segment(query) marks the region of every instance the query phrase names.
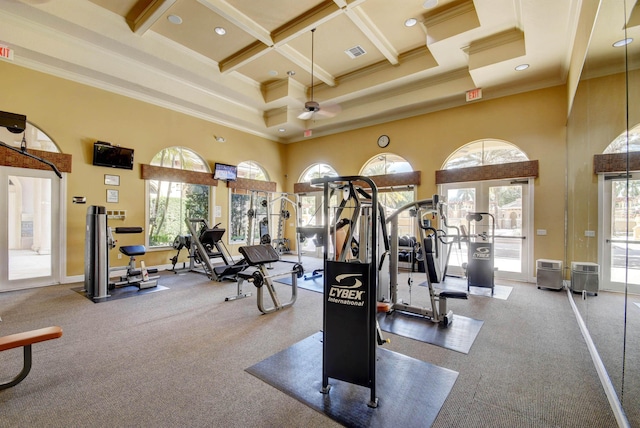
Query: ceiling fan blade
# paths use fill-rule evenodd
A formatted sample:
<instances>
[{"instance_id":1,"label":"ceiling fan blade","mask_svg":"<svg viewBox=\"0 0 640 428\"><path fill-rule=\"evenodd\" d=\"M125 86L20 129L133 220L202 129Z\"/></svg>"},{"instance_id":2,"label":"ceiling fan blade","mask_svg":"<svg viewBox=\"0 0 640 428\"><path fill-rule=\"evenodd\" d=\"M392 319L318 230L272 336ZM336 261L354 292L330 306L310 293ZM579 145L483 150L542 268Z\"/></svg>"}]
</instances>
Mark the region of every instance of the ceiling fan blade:
<instances>
[{"instance_id":1,"label":"ceiling fan blade","mask_svg":"<svg viewBox=\"0 0 640 428\"><path fill-rule=\"evenodd\" d=\"M298 115L298 119L304 120L308 120L312 118L315 112L313 111L305 111Z\"/></svg>"},{"instance_id":2,"label":"ceiling fan blade","mask_svg":"<svg viewBox=\"0 0 640 428\"><path fill-rule=\"evenodd\" d=\"M339 113L341 112L341 107L337 104L326 104L328 105L323 104L317 113L316 117L319 119L326 119L331 118L335 116Z\"/></svg>"}]
</instances>

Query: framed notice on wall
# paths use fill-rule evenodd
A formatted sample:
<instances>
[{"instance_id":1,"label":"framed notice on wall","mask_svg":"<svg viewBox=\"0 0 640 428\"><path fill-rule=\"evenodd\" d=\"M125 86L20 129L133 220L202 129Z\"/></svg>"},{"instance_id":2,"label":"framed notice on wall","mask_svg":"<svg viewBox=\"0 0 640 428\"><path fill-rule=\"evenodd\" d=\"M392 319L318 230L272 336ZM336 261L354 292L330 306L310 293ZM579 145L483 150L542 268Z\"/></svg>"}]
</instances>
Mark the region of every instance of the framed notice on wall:
<instances>
[{"instance_id":1,"label":"framed notice on wall","mask_svg":"<svg viewBox=\"0 0 640 428\"><path fill-rule=\"evenodd\" d=\"M105 174L104 177L104 184L107 185L119 186L120 184L120 176L116 175L111 175Z\"/></svg>"},{"instance_id":2,"label":"framed notice on wall","mask_svg":"<svg viewBox=\"0 0 640 428\"><path fill-rule=\"evenodd\" d=\"M118 203L119 198L119 194L118 190L108 189L107 191L106 202L109 203Z\"/></svg>"}]
</instances>

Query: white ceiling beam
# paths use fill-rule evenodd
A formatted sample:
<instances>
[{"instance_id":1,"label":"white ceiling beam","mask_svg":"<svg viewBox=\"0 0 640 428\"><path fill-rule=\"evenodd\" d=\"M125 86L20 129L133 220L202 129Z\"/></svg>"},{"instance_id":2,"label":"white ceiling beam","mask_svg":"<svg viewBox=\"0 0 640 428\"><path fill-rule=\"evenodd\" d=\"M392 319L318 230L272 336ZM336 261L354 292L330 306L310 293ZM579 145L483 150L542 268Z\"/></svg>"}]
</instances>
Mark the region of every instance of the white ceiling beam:
<instances>
[{"instance_id":1,"label":"white ceiling beam","mask_svg":"<svg viewBox=\"0 0 640 428\"><path fill-rule=\"evenodd\" d=\"M364 11L360 8L345 8L345 14L376 47L385 57L390 63L396 65L399 61L398 56L399 56L398 52L394 49L392 44L388 40L379 30Z\"/></svg>"},{"instance_id":2,"label":"white ceiling beam","mask_svg":"<svg viewBox=\"0 0 640 428\"><path fill-rule=\"evenodd\" d=\"M134 19L132 29L135 34L142 35L154 25L162 16L177 0L155 0L144 9L139 16Z\"/></svg>"},{"instance_id":3,"label":"white ceiling beam","mask_svg":"<svg viewBox=\"0 0 640 428\"><path fill-rule=\"evenodd\" d=\"M302 54L288 45L284 45L278 48L278 52L285 57L297 65L306 70L311 71L312 63L308 57ZM330 86L335 86L336 84L334 76L314 63L313 65L313 71L314 77Z\"/></svg>"},{"instance_id":4,"label":"white ceiling beam","mask_svg":"<svg viewBox=\"0 0 640 428\"><path fill-rule=\"evenodd\" d=\"M196 0L201 4L239 27L244 31L263 43L268 46L273 46L274 42L269 31L268 31L256 22L244 14L224 0Z\"/></svg>"}]
</instances>

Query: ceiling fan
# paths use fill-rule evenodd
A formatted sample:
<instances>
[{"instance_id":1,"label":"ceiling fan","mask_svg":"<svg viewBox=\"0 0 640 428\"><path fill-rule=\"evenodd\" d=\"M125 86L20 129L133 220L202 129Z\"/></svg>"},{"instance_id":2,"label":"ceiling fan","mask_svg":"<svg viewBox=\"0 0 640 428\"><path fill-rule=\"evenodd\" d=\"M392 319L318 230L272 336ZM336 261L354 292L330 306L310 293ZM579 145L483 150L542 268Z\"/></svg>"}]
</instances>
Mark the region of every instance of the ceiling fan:
<instances>
[{"instance_id":1,"label":"ceiling fan","mask_svg":"<svg viewBox=\"0 0 640 428\"><path fill-rule=\"evenodd\" d=\"M318 119L329 118L335 116L339 110L339 106L334 104L330 107L326 107L321 108L319 103L314 100L314 41L315 27L311 31L311 75L310 98L309 100L305 102L304 111L298 115L298 119L304 120L308 120L313 118Z\"/></svg>"}]
</instances>

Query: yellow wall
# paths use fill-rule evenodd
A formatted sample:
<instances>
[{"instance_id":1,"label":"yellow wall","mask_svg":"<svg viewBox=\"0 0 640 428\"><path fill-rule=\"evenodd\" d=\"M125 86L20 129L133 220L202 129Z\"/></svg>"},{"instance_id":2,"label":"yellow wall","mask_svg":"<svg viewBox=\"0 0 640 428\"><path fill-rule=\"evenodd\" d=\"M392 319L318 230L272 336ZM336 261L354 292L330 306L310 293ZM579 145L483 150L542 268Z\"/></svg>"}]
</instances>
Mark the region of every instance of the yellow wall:
<instances>
[{"instance_id":1,"label":"yellow wall","mask_svg":"<svg viewBox=\"0 0 640 428\"><path fill-rule=\"evenodd\" d=\"M127 211L126 221L109 220L111 226L145 226L145 182L140 177L140 163L150 163L153 156L164 148L174 146L185 146L199 153L211 166L217 161L234 164L251 159L264 167L272 181L283 183L283 149L281 145L268 140L115 94L37 72L0 61L0 72L3 84L3 92L0 98L0 110L25 114L30 122L48 134L63 153L72 155L72 172L67 177L67 258L66 275L71 276L84 274L84 249L86 213L88 205L102 205L110 209ZM96 139L135 149L133 171L92 166L92 148ZM168 264L175 251L152 251L140 258L149 266ZM224 182L219 182L215 195L215 203L222 207L222 223L228 223L228 190ZM118 245L143 244L143 235L117 235ZM113 187L104 185L104 174L120 175L120 187ZM119 190L119 203L106 203L106 191L107 187ZM118 260L116 248L111 253L111 265L126 265L126 259ZM87 196L87 205L71 204L71 196ZM213 135L223 135L226 139L225 143L216 142Z\"/></svg>"},{"instance_id":2,"label":"yellow wall","mask_svg":"<svg viewBox=\"0 0 640 428\"><path fill-rule=\"evenodd\" d=\"M314 163L322 162L331 165L342 175L356 175L364 164L374 156L384 152L397 154L408 160L414 170L421 171L421 185L418 189L418 198L428 198L438 191L435 182L435 171L440 169L449 155L464 144L481 139L492 138L504 140L514 144L526 153L530 160L539 160L539 178L535 180L534 229L547 229L547 236L534 236L534 258L563 259L564 247L565 166L566 112L566 87L560 86L497 99L472 103L461 107L343 133L287 145L288 191L292 190L293 182L297 181L305 168ZM380 134L388 134L391 139L390 145L384 150L377 147L376 141Z\"/></svg>"},{"instance_id":3,"label":"yellow wall","mask_svg":"<svg viewBox=\"0 0 640 428\"><path fill-rule=\"evenodd\" d=\"M73 155L73 169L67 180L67 277L84 273L84 237L86 210L88 205L105 205L108 209L127 210L127 220L112 226L141 226L145 224L145 186L140 177L140 163L148 163L156 153L169 146L186 146L197 152L211 165L216 161L234 164L252 159L265 168L280 190L290 191L304 169L313 163L322 162L330 164L342 175L357 174L364 163L381 152L376 143L377 137L383 133L391 136L391 144L383 151L400 155L408 160L414 169L422 171L422 184L418 189L418 198L427 198L436 192L435 172L452 152L468 142L486 138L502 139L515 144L540 164L540 176L535 183L535 229L547 229L547 236L535 236L535 258L562 258L564 242L564 199L566 88L561 86L493 100L476 102L461 107L330 136L284 145L118 95L23 68L0 61L4 89L0 104L0 110L26 114L29 121L47 133L58 145L62 152ZM92 145L97 139L136 149L134 171L92 166ZM106 204L105 173L121 175L120 203ZM229 196L224 182L215 191L215 204L222 206L222 223L227 225ZM143 258L148 266L167 264L176 251L151 251ZM143 243L142 236L121 235L117 237L121 245ZM77 195L87 196L87 206L70 204L70 198ZM216 143L212 135L223 135L227 143ZM126 263L113 257L114 265Z\"/></svg>"}]
</instances>

